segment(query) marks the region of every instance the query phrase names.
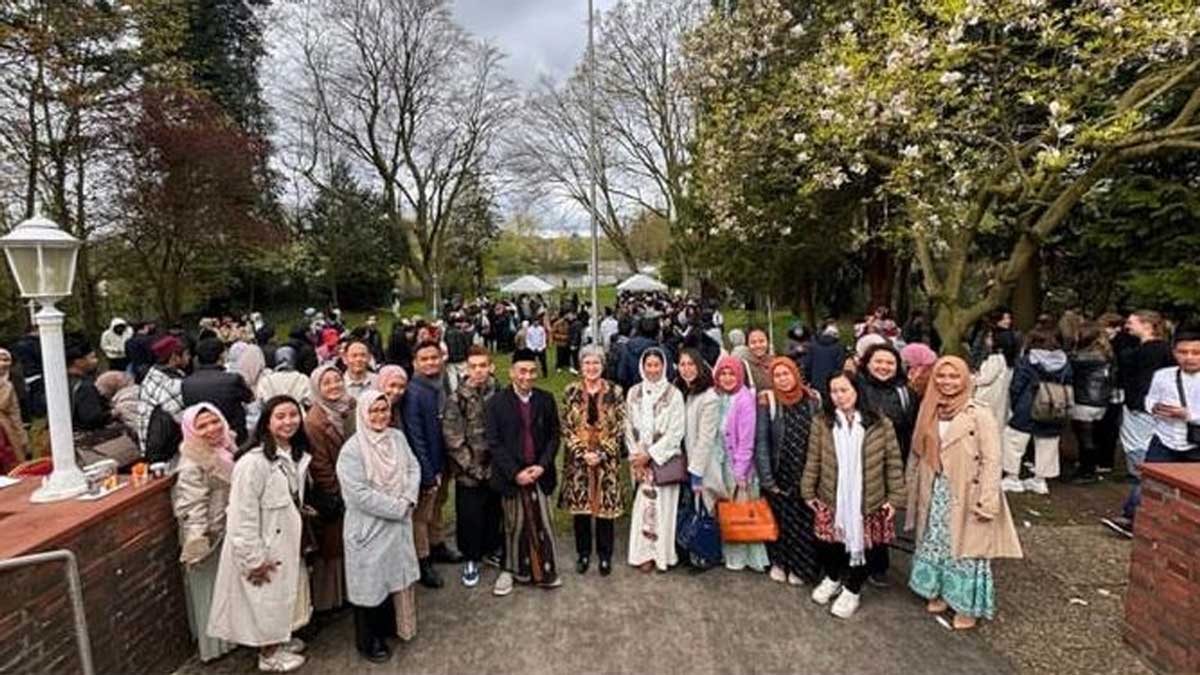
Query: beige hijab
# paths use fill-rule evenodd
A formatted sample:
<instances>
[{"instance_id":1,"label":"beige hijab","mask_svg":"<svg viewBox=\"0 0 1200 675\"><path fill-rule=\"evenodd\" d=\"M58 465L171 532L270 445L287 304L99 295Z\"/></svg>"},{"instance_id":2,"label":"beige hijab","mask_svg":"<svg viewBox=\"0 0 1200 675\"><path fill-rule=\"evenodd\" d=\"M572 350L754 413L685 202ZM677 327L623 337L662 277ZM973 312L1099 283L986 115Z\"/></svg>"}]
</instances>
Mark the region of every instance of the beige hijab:
<instances>
[{"instance_id":1,"label":"beige hijab","mask_svg":"<svg viewBox=\"0 0 1200 675\"><path fill-rule=\"evenodd\" d=\"M972 399L974 394L974 383L968 366L964 360L955 356L944 356L936 361L930 371L934 379L939 371L945 368L951 368L960 374L964 387L952 397L943 396L933 381L927 388L918 414L912 452L928 464L935 474L941 472L940 457L941 442L938 421L948 421L960 413Z\"/></svg>"}]
</instances>

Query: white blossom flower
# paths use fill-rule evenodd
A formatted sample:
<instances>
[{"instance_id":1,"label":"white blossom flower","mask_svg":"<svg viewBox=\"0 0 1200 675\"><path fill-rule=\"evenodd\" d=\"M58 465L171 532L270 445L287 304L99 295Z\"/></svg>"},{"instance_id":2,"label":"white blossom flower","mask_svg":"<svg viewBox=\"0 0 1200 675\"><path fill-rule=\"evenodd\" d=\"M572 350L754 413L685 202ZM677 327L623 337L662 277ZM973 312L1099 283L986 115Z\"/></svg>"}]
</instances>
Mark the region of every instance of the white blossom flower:
<instances>
[{"instance_id":1,"label":"white blossom flower","mask_svg":"<svg viewBox=\"0 0 1200 675\"><path fill-rule=\"evenodd\" d=\"M1049 105L1049 111L1052 118L1058 117L1061 113L1065 111L1065 106L1058 101L1052 101Z\"/></svg>"},{"instance_id":2,"label":"white blossom flower","mask_svg":"<svg viewBox=\"0 0 1200 675\"><path fill-rule=\"evenodd\" d=\"M939 79L940 84L947 86L952 85L962 80L964 76L961 72L955 71L946 71Z\"/></svg>"},{"instance_id":3,"label":"white blossom flower","mask_svg":"<svg viewBox=\"0 0 1200 675\"><path fill-rule=\"evenodd\" d=\"M802 36L806 33L806 29L802 23L797 23L789 30L790 34L794 37L798 37Z\"/></svg>"},{"instance_id":4,"label":"white blossom flower","mask_svg":"<svg viewBox=\"0 0 1200 675\"><path fill-rule=\"evenodd\" d=\"M914 144L910 144L903 148L900 154L907 159L919 159L921 156L921 152L920 147Z\"/></svg>"},{"instance_id":5,"label":"white blossom flower","mask_svg":"<svg viewBox=\"0 0 1200 675\"><path fill-rule=\"evenodd\" d=\"M786 226L780 230L780 233L784 236L788 236L792 234L792 227L790 226Z\"/></svg>"},{"instance_id":6,"label":"white blossom flower","mask_svg":"<svg viewBox=\"0 0 1200 675\"><path fill-rule=\"evenodd\" d=\"M806 163L809 161L810 157L809 153L805 152L802 152L797 155L797 161L800 163Z\"/></svg>"},{"instance_id":7,"label":"white blossom flower","mask_svg":"<svg viewBox=\"0 0 1200 675\"><path fill-rule=\"evenodd\" d=\"M823 108L818 111L818 117L823 121L829 121L833 119L835 115L834 110L827 108Z\"/></svg>"},{"instance_id":8,"label":"white blossom flower","mask_svg":"<svg viewBox=\"0 0 1200 675\"><path fill-rule=\"evenodd\" d=\"M868 171L868 167L865 163L861 162L856 162L850 165L850 169L854 174L859 175L865 175Z\"/></svg>"},{"instance_id":9,"label":"white blossom flower","mask_svg":"<svg viewBox=\"0 0 1200 675\"><path fill-rule=\"evenodd\" d=\"M801 132L796 132L792 138L793 142L797 144L802 144L806 142L808 137L805 133Z\"/></svg>"}]
</instances>

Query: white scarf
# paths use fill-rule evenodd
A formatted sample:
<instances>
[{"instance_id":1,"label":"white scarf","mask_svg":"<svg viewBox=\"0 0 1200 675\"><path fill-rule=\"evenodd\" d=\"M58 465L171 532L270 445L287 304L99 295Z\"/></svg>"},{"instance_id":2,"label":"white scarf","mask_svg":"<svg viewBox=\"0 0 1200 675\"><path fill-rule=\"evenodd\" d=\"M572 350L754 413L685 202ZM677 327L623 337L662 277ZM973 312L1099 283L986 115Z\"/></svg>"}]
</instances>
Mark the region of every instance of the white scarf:
<instances>
[{"instance_id":1,"label":"white scarf","mask_svg":"<svg viewBox=\"0 0 1200 675\"><path fill-rule=\"evenodd\" d=\"M862 506L862 460L865 430L861 422L861 415L855 414L852 422L848 420L842 410L837 410L837 418L833 428L833 437L838 464L837 493L835 515L835 527L850 556L850 567L865 565L864 546L864 532Z\"/></svg>"},{"instance_id":2,"label":"white scarf","mask_svg":"<svg viewBox=\"0 0 1200 675\"><path fill-rule=\"evenodd\" d=\"M638 430L641 442L647 447L654 443L655 418L654 409L655 405L671 385L666 378L666 360L661 351L651 347L643 353L639 369L643 378L640 384L640 392ZM644 362L647 354L656 354L664 364L664 368L658 380L652 382L645 377Z\"/></svg>"}]
</instances>

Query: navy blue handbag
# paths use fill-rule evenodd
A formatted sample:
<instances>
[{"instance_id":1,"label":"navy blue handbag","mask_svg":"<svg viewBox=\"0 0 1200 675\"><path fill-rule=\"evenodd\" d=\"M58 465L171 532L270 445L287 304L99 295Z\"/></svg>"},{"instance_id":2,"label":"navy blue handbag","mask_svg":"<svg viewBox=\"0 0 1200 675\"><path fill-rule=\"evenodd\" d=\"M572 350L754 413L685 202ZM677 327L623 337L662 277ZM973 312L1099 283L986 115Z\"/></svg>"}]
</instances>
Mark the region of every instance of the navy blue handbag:
<instances>
[{"instance_id":1,"label":"navy blue handbag","mask_svg":"<svg viewBox=\"0 0 1200 675\"><path fill-rule=\"evenodd\" d=\"M686 501L681 504L676 531L676 544L682 551L686 551L689 562L695 567L704 569L719 564L722 560L722 552L719 528L715 518L708 510L701 497L697 495L691 500Z\"/></svg>"}]
</instances>

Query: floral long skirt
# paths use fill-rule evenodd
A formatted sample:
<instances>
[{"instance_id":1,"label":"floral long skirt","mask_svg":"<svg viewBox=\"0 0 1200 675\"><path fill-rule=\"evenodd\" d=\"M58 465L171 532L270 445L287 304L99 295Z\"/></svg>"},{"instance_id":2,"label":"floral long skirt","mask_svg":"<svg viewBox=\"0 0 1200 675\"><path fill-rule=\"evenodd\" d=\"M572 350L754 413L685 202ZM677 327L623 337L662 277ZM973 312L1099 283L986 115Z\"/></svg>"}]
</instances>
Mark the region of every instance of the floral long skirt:
<instances>
[{"instance_id":1,"label":"floral long skirt","mask_svg":"<svg viewBox=\"0 0 1200 675\"><path fill-rule=\"evenodd\" d=\"M971 617L992 619L995 612L995 596L994 579L989 560L974 558L955 558L952 554L949 523L950 509L949 489L945 478L939 475L934 482L928 521L914 557L908 586L917 594L927 599L942 598L956 613Z\"/></svg>"}]
</instances>

